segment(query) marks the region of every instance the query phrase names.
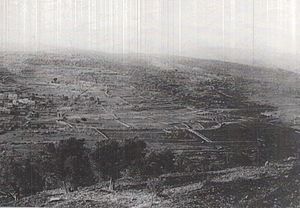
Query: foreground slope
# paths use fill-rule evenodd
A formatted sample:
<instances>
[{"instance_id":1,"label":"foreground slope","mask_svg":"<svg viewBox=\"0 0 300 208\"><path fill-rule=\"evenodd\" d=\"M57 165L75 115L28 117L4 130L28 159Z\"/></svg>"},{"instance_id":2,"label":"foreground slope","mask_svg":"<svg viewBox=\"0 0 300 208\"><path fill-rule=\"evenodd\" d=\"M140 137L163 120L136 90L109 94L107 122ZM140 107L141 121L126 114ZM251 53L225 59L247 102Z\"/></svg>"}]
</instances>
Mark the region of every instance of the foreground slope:
<instances>
[{"instance_id":1,"label":"foreground slope","mask_svg":"<svg viewBox=\"0 0 300 208\"><path fill-rule=\"evenodd\" d=\"M7 204L11 206L35 206L58 207L114 207L119 208L132 207L159 207L163 208L176 207L224 207L299 207L300 194L299 190L300 182L299 174L295 168L295 161L290 160L277 163L271 163L264 167L243 167L228 169L221 171L214 171L203 174L198 173L188 174L170 174L161 176L162 193L158 195L146 187L146 182L128 179L124 179L120 181L116 191L109 191L106 184L102 183L89 187L83 188L78 191L66 194L63 190L55 190L47 191L22 199L15 203Z\"/></svg>"}]
</instances>

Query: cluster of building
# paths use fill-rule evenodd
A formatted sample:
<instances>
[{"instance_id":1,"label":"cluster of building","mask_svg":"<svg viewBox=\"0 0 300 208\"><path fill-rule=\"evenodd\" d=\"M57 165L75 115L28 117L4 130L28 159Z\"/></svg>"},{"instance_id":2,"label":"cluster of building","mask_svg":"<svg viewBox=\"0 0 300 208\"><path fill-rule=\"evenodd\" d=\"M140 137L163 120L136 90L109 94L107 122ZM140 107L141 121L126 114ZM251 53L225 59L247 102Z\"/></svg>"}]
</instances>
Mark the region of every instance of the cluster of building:
<instances>
[{"instance_id":1,"label":"cluster of building","mask_svg":"<svg viewBox=\"0 0 300 208\"><path fill-rule=\"evenodd\" d=\"M3 114L11 114L16 108L20 109L24 108L24 109L29 106L33 106L35 105L35 101L31 100L31 99L20 96L16 93L0 93L0 113Z\"/></svg>"}]
</instances>

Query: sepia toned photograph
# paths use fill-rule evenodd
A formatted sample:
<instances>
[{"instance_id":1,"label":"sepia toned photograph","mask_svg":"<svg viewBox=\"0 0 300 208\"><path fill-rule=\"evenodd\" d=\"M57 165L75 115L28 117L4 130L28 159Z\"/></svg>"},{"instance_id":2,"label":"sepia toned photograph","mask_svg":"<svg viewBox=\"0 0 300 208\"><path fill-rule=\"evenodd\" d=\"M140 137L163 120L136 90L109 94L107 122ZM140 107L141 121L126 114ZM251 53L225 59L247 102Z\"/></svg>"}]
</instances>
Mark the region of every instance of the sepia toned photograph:
<instances>
[{"instance_id":1,"label":"sepia toned photograph","mask_svg":"<svg viewBox=\"0 0 300 208\"><path fill-rule=\"evenodd\" d=\"M0 207L108 208L300 208L300 0L0 0Z\"/></svg>"}]
</instances>

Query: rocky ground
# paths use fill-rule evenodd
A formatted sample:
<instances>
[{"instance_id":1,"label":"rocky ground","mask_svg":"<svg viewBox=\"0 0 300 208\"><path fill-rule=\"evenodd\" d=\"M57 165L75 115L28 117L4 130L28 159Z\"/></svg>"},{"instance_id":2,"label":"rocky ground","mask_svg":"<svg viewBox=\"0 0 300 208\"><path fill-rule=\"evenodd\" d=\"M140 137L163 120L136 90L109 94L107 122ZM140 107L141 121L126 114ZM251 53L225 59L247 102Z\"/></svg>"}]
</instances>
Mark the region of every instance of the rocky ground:
<instances>
[{"instance_id":1,"label":"rocky ground","mask_svg":"<svg viewBox=\"0 0 300 208\"><path fill-rule=\"evenodd\" d=\"M149 182L130 179L121 179L118 183L116 190L112 191L108 190L107 183L100 183L90 187L82 188L78 191L70 193L66 193L62 189L47 191L22 199L17 202L8 204L12 206L72 207L133 207L137 208L148 207L163 207L167 208L172 207L253 207L300 207L300 173L295 168L296 162L294 158L289 158L288 160L277 163L269 163L262 167L241 167L209 172L205 173L205 177L199 173L174 174L162 175L160 181L161 191L158 193L149 188Z\"/></svg>"}]
</instances>

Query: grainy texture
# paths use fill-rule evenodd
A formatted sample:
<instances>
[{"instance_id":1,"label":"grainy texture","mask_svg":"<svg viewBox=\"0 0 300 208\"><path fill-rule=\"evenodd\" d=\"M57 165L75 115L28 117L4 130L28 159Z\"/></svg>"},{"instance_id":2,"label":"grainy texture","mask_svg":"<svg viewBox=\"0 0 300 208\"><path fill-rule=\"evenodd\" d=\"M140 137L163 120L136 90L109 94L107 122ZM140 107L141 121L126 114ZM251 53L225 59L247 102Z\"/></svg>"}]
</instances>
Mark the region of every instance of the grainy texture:
<instances>
[{"instance_id":1,"label":"grainy texture","mask_svg":"<svg viewBox=\"0 0 300 208\"><path fill-rule=\"evenodd\" d=\"M19 207L102 207L125 208L160 207L164 208L199 207L211 208L224 207L300 207L300 115L299 26L300 17L297 13L300 3L296 0L55 0L0 0L0 206Z\"/></svg>"}]
</instances>

